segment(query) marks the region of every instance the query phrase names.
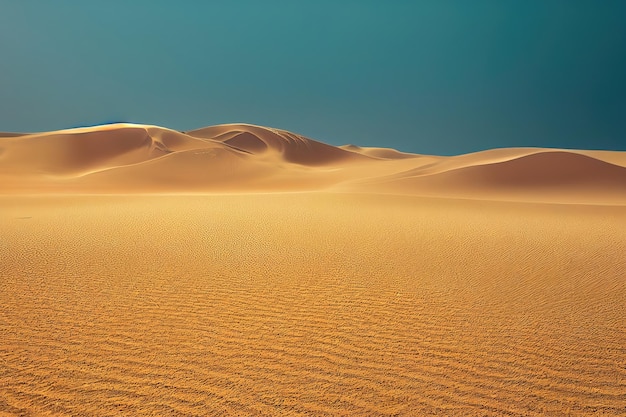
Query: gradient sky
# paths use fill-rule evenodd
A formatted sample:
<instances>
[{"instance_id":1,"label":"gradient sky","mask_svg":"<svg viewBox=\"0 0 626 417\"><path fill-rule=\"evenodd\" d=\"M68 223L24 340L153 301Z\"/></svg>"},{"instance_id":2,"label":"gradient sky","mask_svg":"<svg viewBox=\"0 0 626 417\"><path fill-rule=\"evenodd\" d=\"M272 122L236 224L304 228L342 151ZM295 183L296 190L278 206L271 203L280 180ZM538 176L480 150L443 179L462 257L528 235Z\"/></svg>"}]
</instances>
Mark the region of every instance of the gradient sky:
<instances>
[{"instance_id":1,"label":"gradient sky","mask_svg":"<svg viewBox=\"0 0 626 417\"><path fill-rule=\"evenodd\" d=\"M391 147L416 153L455 154L497 147L530 146L626 150L626 0L525 0L429 0L203 1L115 0L0 0L0 131L41 131L118 121L156 124L184 131L218 123L245 122L287 129L328 143Z\"/></svg>"}]
</instances>

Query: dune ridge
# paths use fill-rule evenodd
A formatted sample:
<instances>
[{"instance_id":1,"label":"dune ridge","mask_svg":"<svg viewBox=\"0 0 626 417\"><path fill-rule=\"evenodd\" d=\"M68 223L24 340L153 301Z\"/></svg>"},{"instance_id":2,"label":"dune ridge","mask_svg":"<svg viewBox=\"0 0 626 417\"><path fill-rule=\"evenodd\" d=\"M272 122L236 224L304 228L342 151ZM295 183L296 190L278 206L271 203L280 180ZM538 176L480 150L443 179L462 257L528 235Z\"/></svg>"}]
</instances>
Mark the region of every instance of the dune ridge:
<instances>
[{"instance_id":1,"label":"dune ridge","mask_svg":"<svg viewBox=\"0 0 626 417\"><path fill-rule=\"evenodd\" d=\"M316 166L340 162L370 159L361 155L348 152L343 149L310 139L284 130L245 124L226 124L185 132L190 136L216 140L238 149L255 154L260 154L270 151L276 153L286 161L298 164Z\"/></svg>"},{"instance_id":2,"label":"dune ridge","mask_svg":"<svg viewBox=\"0 0 626 417\"><path fill-rule=\"evenodd\" d=\"M528 148L496 149L450 157L410 154L387 148L365 148L354 145L332 146L284 130L246 124L228 124L181 132L156 126L132 124L115 124L33 134L4 134L0 138L0 179L4 193L50 191L75 193L142 192L257 192L315 190L327 190L502 200L618 204L626 202L626 152Z\"/></svg>"}]
</instances>

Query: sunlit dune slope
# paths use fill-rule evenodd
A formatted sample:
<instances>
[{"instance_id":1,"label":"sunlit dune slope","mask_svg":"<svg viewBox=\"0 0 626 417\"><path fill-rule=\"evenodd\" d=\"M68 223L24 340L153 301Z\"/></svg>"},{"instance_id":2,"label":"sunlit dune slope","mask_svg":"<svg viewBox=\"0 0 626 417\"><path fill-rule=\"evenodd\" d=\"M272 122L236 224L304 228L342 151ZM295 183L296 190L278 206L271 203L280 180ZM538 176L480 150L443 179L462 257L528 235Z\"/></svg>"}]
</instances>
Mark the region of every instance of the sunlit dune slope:
<instances>
[{"instance_id":1,"label":"sunlit dune slope","mask_svg":"<svg viewBox=\"0 0 626 417\"><path fill-rule=\"evenodd\" d=\"M393 149L359 147L354 145L332 146L283 130L245 124L224 124L182 133L157 126L130 124L116 124L34 134L1 134L0 139L0 185L3 193L116 193L253 192L325 190L384 193L498 200L619 204L626 202L626 152L524 148L505 148L449 157L403 153Z\"/></svg>"}]
</instances>

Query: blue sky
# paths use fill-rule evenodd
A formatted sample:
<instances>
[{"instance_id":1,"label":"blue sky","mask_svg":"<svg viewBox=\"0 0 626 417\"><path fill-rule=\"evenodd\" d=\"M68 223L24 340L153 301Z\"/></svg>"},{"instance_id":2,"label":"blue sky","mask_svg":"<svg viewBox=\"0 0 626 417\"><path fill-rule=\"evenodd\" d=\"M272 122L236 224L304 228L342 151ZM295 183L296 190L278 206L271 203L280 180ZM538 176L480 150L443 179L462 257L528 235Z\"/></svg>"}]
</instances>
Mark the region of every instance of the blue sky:
<instances>
[{"instance_id":1,"label":"blue sky","mask_svg":"<svg viewBox=\"0 0 626 417\"><path fill-rule=\"evenodd\" d=\"M379 1L367 0L166 1L162 0L0 0L0 131L40 131L117 121L156 124L184 131L218 123L245 122L287 129L329 143L392 147L416 153L454 154L508 146L536 146L626 150L626 1L486 0Z\"/></svg>"}]
</instances>

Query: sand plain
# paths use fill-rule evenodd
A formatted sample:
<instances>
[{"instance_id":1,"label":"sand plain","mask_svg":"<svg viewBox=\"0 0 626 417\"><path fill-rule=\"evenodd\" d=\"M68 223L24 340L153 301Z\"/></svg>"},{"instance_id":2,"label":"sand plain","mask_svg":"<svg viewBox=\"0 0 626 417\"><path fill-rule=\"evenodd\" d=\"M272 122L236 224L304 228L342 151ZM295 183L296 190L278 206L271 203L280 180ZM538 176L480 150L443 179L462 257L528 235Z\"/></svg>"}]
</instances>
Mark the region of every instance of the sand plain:
<instances>
[{"instance_id":1,"label":"sand plain","mask_svg":"<svg viewBox=\"0 0 626 417\"><path fill-rule=\"evenodd\" d=\"M444 158L353 146L336 148L281 131L245 125L215 127L184 133L133 124L0 138L0 353L0 415L331 415L486 415L500 416L625 415L626 407L626 213L621 177L626 160L620 152L513 149ZM439 183L436 189L427 184L426 175ZM568 176L547 169L562 166Z\"/></svg>"}]
</instances>

